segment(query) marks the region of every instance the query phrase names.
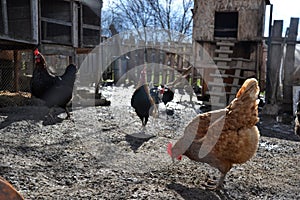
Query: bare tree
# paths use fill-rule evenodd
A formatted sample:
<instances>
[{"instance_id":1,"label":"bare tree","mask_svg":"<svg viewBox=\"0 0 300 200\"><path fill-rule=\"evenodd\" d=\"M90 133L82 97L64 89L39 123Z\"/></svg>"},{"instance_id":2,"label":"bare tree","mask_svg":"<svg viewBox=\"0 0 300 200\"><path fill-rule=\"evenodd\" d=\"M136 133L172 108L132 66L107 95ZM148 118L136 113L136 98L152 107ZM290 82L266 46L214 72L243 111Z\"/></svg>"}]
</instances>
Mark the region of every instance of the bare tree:
<instances>
[{"instance_id":1,"label":"bare tree","mask_svg":"<svg viewBox=\"0 0 300 200\"><path fill-rule=\"evenodd\" d=\"M152 9L155 11L155 18L159 23L160 27L167 30L171 30L176 31L180 33L189 35L191 34L192 18L192 14L191 10L193 7L193 0L180 0L182 1L174 0L147 0Z\"/></svg>"},{"instance_id":2,"label":"bare tree","mask_svg":"<svg viewBox=\"0 0 300 200\"><path fill-rule=\"evenodd\" d=\"M190 35L192 26L192 14L191 10L193 7L193 0L137 0L133 1L129 0L121 0L117 1L113 1L112 6L108 9L110 15L114 15L110 18L112 23L113 23L120 33L125 30L145 28L152 27L168 30L176 31L180 33ZM102 21L103 26L111 25ZM103 20L107 20L106 16L102 16ZM105 30L105 27L102 28ZM107 11L105 11L107 15Z\"/></svg>"},{"instance_id":3,"label":"bare tree","mask_svg":"<svg viewBox=\"0 0 300 200\"><path fill-rule=\"evenodd\" d=\"M101 23L102 29L101 27L102 34L108 36L112 36L113 34L110 29L111 25L114 25L115 29L119 32L121 32L127 30L132 29L132 27L131 23L128 22L128 20L124 20L124 18L120 17L120 14L122 14L118 9L113 6L109 6L109 7L102 11Z\"/></svg>"}]
</instances>

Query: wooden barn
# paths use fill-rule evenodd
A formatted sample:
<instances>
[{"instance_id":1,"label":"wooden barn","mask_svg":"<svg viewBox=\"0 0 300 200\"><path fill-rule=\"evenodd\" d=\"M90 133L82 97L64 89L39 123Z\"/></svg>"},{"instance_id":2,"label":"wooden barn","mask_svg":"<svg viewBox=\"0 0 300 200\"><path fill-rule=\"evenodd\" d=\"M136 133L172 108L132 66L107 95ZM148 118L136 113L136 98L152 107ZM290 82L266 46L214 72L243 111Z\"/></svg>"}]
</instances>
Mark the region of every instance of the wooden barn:
<instances>
[{"instance_id":1,"label":"wooden barn","mask_svg":"<svg viewBox=\"0 0 300 200\"><path fill-rule=\"evenodd\" d=\"M203 95L210 95L210 103L221 107L233 99L238 89L246 78L251 77L255 77L259 78L259 73L260 69L263 64L263 42L264 20L266 5L270 1L262 0L251 0L247 1L241 0L213 0L209 1L203 0L195 0L193 12L193 18L194 22L193 29L193 39L195 43L195 48L202 46L213 60L217 67L202 67L202 75L204 86L202 89ZM196 48L195 53L195 57L200 56ZM224 95L226 97L224 103Z\"/></svg>"},{"instance_id":2,"label":"wooden barn","mask_svg":"<svg viewBox=\"0 0 300 200\"><path fill-rule=\"evenodd\" d=\"M66 67L69 62L77 62L78 55L89 51L100 43L100 28L102 1L98 0L80 1L82 0L1 0L0 9L0 90L20 90L28 84L28 77L32 72L32 53L34 48L38 47L43 54L46 55L46 59L56 68L61 68Z\"/></svg>"}]
</instances>

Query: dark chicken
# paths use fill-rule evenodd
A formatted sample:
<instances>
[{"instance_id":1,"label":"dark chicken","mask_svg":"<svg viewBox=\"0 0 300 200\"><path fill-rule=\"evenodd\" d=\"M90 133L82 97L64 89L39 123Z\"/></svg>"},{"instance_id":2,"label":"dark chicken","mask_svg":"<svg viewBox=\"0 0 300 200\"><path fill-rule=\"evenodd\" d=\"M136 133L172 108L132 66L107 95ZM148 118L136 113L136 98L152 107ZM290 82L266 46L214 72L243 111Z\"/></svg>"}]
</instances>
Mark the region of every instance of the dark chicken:
<instances>
[{"instance_id":1,"label":"dark chicken","mask_svg":"<svg viewBox=\"0 0 300 200\"><path fill-rule=\"evenodd\" d=\"M154 101L157 106L160 102L160 96L159 95L160 91L158 86L154 86L154 87L150 89L150 95Z\"/></svg>"},{"instance_id":2,"label":"dark chicken","mask_svg":"<svg viewBox=\"0 0 300 200\"><path fill-rule=\"evenodd\" d=\"M150 94L150 90L149 89L148 84L145 83L145 73L146 73L145 69L141 71L141 73L140 78L137 89L134 92L131 99L131 105L135 110L136 113L141 120L142 122L143 128L145 128L149 118L149 116L156 113L156 108L155 103L153 99Z\"/></svg>"},{"instance_id":3,"label":"dark chicken","mask_svg":"<svg viewBox=\"0 0 300 200\"><path fill-rule=\"evenodd\" d=\"M174 98L174 92L168 87L164 85L161 85L161 89L160 91L162 95L162 101L165 105L169 102L171 102Z\"/></svg>"},{"instance_id":4,"label":"dark chicken","mask_svg":"<svg viewBox=\"0 0 300 200\"><path fill-rule=\"evenodd\" d=\"M247 79L236 95L236 97L226 108L197 115L185 128L184 134L175 144L173 148L171 143L169 143L168 148L168 152L173 159L176 158L180 160L182 154L195 161L207 163L213 167L217 168L221 173L219 181L215 182L213 186L207 186L211 189L221 189L226 175L233 165L244 163L250 159L255 154L258 147L259 135L259 131L255 124L259 121L258 114L258 103L257 98L259 91L258 83L256 79L252 78L253 79Z\"/></svg>"},{"instance_id":5,"label":"dark chicken","mask_svg":"<svg viewBox=\"0 0 300 200\"><path fill-rule=\"evenodd\" d=\"M68 65L63 75L61 76L56 76L51 73L47 68L46 62L44 57L37 49L34 51L35 59L35 66L30 84L31 90L32 95L45 101L47 106L50 108L57 106L63 108L67 114L66 118L70 118L70 114L67 108L67 104L69 103L72 98L74 84L76 77L77 67L72 64Z\"/></svg>"},{"instance_id":6,"label":"dark chicken","mask_svg":"<svg viewBox=\"0 0 300 200\"><path fill-rule=\"evenodd\" d=\"M46 65L46 62L44 57L37 49L34 51L35 61L35 65L31 81L30 83L30 87L32 95L38 98L43 99L44 99L45 92L46 93L53 87L58 80L58 78L49 71Z\"/></svg>"}]
</instances>

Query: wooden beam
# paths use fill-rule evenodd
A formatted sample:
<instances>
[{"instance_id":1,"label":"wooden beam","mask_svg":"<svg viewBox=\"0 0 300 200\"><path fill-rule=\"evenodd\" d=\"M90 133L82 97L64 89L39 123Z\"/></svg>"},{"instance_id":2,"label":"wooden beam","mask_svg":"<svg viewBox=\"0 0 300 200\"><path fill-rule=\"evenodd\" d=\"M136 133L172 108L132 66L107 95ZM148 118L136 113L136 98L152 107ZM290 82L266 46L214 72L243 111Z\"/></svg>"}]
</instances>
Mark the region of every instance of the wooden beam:
<instances>
[{"instance_id":1,"label":"wooden beam","mask_svg":"<svg viewBox=\"0 0 300 200\"><path fill-rule=\"evenodd\" d=\"M53 19L51 18L41 17L41 20L44 22L50 23L57 24L65 26L69 26L70 27L72 26L72 22L69 22L61 20Z\"/></svg>"},{"instance_id":2,"label":"wooden beam","mask_svg":"<svg viewBox=\"0 0 300 200\"><path fill-rule=\"evenodd\" d=\"M7 6L7 1L5 0L1 0L2 14L3 20L4 30L4 34L7 35L8 35L9 32L8 27L8 21Z\"/></svg>"},{"instance_id":3,"label":"wooden beam","mask_svg":"<svg viewBox=\"0 0 300 200\"><path fill-rule=\"evenodd\" d=\"M79 40L79 47L83 47L83 26L82 28L83 22L83 8L82 4L79 4L79 21L78 19L79 25L78 29L79 31L79 38L78 36Z\"/></svg>"},{"instance_id":4,"label":"wooden beam","mask_svg":"<svg viewBox=\"0 0 300 200\"><path fill-rule=\"evenodd\" d=\"M69 46L60 45L50 44L41 44L39 48L41 52L45 55L59 55L74 56L75 52L75 49L73 47Z\"/></svg>"},{"instance_id":5,"label":"wooden beam","mask_svg":"<svg viewBox=\"0 0 300 200\"><path fill-rule=\"evenodd\" d=\"M20 67L19 67L21 60L20 62L20 58L19 51L18 50L14 50L14 89L16 92L19 91L19 71Z\"/></svg>"},{"instance_id":6,"label":"wooden beam","mask_svg":"<svg viewBox=\"0 0 300 200\"><path fill-rule=\"evenodd\" d=\"M87 24L83 24L83 26L82 24L83 28L95 30L99 31L100 27L100 26L93 25Z\"/></svg>"},{"instance_id":7,"label":"wooden beam","mask_svg":"<svg viewBox=\"0 0 300 200\"><path fill-rule=\"evenodd\" d=\"M79 37L78 30L78 4L75 2L71 2L71 9L72 25L72 43L73 47L78 47L79 43L78 38Z\"/></svg>"},{"instance_id":8,"label":"wooden beam","mask_svg":"<svg viewBox=\"0 0 300 200\"><path fill-rule=\"evenodd\" d=\"M274 24L272 28L272 31L271 44L269 44L268 48L270 48L268 58L267 74L266 87L266 103L269 104L276 104L277 102L277 95L279 84L279 72L282 53L282 50L281 43L276 43L273 41L280 40L281 40L282 31L283 27L283 20L274 20Z\"/></svg>"},{"instance_id":9,"label":"wooden beam","mask_svg":"<svg viewBox=\"0 0 300 200\"><path fill-rule=\"evenodd\" d=\"M40 44L42 39L42 30L43 32L42 28L41 15L42 17L41 10L41 2L42 1L38 0L38 5L37 3L38 9L38 13L37 11L38 15L38 22L37 20L38 26L38 44Z\"/></svg>"},{"instance_id":10,"label":"wooden beam","mask_svg":"<svg viewBox=\"0 0 300 200\"><path fill-rule=\"evenodd\" d=\"M32 34L32 38L37 44L39 40L39 30L38 26L39 28L38 17L39 17L38 12L39 12L38 9L38 0L32 0L30 1L31 3L31 23L32 31L31 36Z\"/></svg>"}]
</instances>

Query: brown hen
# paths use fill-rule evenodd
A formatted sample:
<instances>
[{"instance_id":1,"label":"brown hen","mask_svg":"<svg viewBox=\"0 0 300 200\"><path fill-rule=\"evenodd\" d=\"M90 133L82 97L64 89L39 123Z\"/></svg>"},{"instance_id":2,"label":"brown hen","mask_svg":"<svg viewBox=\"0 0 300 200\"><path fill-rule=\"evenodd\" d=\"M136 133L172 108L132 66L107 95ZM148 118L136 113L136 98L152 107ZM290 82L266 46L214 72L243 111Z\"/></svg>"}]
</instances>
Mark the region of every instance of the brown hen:
<instances>
[{"instance_id":1,"label":"brown hen","mask_svg":"<svg viewBox=\"0 0 300 200\"><path fill-rule=\"evenodd\" d=\"M24 200L24 199L20 193L7 181L1 177L0 178L0 200Z\"/></svg>"},{"instance_id":2,"label":"brown hen","mask_svg":"<svg viewBox=\"0 0 300 200\"><path fill-rule=\"evenodd\" d=\"M174 161L174 157L180 160L182 154L195 161L207 163L213 167L217 168L221 173L219 181L213 183L213 185L209 186L209 189L221 189L226 175L233 165L244 163L250 159L257 151L259 139L259 129L254 125L259 121L258 114L258 103L257 98L259 91L258 83L256 79L252 78L246 80L236 95L236 97L226 108L201 114L196 117L189 123L185 129L184 134L176 143L173 148L169 143L168 152Z\"/></svg>"}]
</instances>

